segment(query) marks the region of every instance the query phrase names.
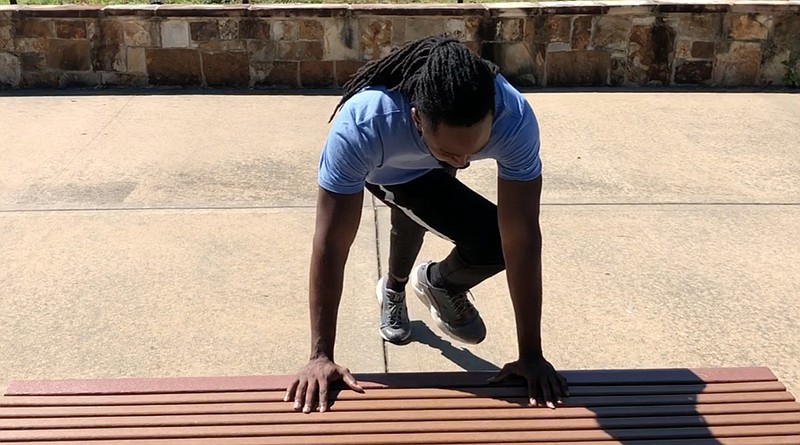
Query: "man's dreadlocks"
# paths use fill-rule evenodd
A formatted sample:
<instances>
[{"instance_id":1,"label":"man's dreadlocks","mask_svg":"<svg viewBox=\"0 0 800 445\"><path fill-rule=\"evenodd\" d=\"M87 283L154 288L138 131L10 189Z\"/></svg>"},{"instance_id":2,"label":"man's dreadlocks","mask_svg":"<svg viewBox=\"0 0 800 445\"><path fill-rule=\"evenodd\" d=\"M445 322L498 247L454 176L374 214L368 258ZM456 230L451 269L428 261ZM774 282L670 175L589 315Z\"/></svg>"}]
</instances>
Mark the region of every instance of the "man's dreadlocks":
<instances>
[{"instance_id":1,"label":"man's dreadlocks","mask_svg":"<svg viewBox=\"0 0 800 445\"><path fill-rule=\"evenodd\" d=\"M457 40L443 36L432 36L406 44L383 58L369 62L356 72L344 86L343 97L335 109L333 115L354 95L367 86L383 86L390 90L399 90L420 113L435 127L442 122L452 126L470 126L485 118L488 113L494 111L494 77L498 70L497 66L477 56Z\"/></svg>"}]
</instances>

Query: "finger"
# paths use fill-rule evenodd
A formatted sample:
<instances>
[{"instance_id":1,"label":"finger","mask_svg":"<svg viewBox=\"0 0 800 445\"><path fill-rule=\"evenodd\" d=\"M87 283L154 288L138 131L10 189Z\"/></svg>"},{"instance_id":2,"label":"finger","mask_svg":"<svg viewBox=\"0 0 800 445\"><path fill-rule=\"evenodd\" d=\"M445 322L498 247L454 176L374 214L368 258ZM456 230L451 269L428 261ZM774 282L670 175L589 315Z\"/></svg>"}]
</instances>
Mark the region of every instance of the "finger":
<instances>
[{"instance_id":1,"label":"finger","mask_svg":"<svg viewBox=\"0 0 800 445\"><path fill-rule=\"evenodd\" d=\"M305 379L301 379L298 385L295 393L294 402L294 407L293 405L294 410L300 410L302 406L308 383Z\"/></svg>"},{"instance_id":2,"label":"finger","mask_svg":"<svg viewBox=\"0 0 800 445\"><path fill-rule=\"evenodd\" d=\"M323 412L327 411L328 405L328 389L329 381L325 380L320 381L319 394L319 412Z\"/></svg>"},{"instance_id":3,"label":"finger","mask_svg":"<svg viewBox=\"0 0 800 445\"><path fill-rule=\"evenodd\" d=\"M567 379L562 375L557 373L557 377L562 391L562 393L565 397L569 397L569 387Z\"/></svg>"},{"instance_id":4,"label":"finger","mask_svg":"<svg viewBox=\"0 0 800 445\"><path fill-rule=\"evenodd\" d=\"M316 395L318 384L316 379L311 379L308 384L308 387L306 391L305 402L303 408L303 412L307 414L311 412L314 404L314 399Z\"/></svg>"},{"instance_id":5,"label":"finger","mask_svg":"<svg viewBox=\"0 0 800 445\"><path fill-rule=\"evenodd\" d=\"M538 400L536 380L529 377L528 380L528 390L529 402L531 406L538 407L539 405Z\"/></svg>"},{"instance_id":6,"label":"finger","mask_svg":"<svg viewBox=\"0 0 800 445\"><path fill-rule=\"evenodd\" d=\"M552 386L554 382L551 378L547 378L542 381L541 385L544 402L548 408L555 409L554 401L555 397L553 390L553 386Z\"/></svg>"},{"instance_id":7,"label":"finger","mask_svg":"<svg viewBox=\"0 0 800 445\"><path fill-rule=\"evenodd\" d=\"M299 383L299 379L295 378L288 388L285 394L284 398L284 402L286 402L290 401L293 397Z\"/></svg>"},{"instance_id":8,"label":"finger","mask_svg":"<svg viewBox=\"0 0 800 445\"><path fill-rule=\"evenodd\" d=\"M344 368L339 372L342 374L344 382L353 390L360 393L364 393L364 390L358 383L351 373L349 369Z\"/></svg>"}]
</instances>

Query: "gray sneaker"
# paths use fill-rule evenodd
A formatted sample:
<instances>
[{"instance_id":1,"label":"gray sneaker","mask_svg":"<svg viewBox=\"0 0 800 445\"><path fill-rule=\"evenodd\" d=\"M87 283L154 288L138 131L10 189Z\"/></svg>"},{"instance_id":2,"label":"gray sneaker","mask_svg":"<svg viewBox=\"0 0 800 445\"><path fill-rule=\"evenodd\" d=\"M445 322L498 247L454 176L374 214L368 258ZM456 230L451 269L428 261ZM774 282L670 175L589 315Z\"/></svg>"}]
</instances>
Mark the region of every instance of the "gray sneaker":
<instances>
[{"instance_id":1,"label":"gray sneaker","mask_svg":"<svg viewBox=\"0 0 800 445\"><path fill-rule=\"evenodd\" d=\"M467 292L454 295L449 294L446 290L434 287L429 283L427 270L433 262L427 262L416 266L411 275L414 292L417 296L428 308L437 326L449 336L468 344L477 344L483 341L486 335L486 327L477 310L468 299Z\"/></svg>"},{"instance_id":2,"label":"gray sneaker","mask_svg":"<svg viewBox=\"0 0 800 445\"><path fill-rule=\"evenodd\" d=\"M406 343L409 339L411 334L411 327L408 314L405 297L405 292L396 292L386 287L387 276L383 276L378 282L376 286L376 294L379 304L381 305L380 334L383 339L391 343L398 344Z\"/></svg>"}]
</instances>

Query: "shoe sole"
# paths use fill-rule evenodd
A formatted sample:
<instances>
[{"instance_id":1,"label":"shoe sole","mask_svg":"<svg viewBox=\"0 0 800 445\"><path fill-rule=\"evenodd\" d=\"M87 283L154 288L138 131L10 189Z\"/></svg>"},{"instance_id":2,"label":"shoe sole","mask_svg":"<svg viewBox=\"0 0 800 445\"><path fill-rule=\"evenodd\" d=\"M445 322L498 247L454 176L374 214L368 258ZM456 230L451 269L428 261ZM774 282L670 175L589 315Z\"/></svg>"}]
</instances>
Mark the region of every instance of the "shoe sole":
<instances>
[{"instance_id":1,"label":"shoe sole","mask_svg":"<svg viewBox=\"0 0 800 445\"><path fill-rule=\"evenodd\" d=\"M433 303L418 280L419 270L422 266L422 264L415 267L411 275L411 283L415 294L418 298L426 307L429 311L434 322L440 330L450 337L466 344L477 344L484 340L482 339L477 342L465 339L455 334L441 318L438 311Z\"/></svg>"},{"instance_id":2,"label":"shoe sole","mask_svg":"<svg viewBox=\"0 0 800 445\"><path fill-rule=\"evenodd\" d=\"M395 340L391 340L385 336L383 332L379 327L378 331L381 338L386 341L390 343L400 345L408 343L411 337L411 329L409 325L408 334L404 337ZM376 296L380 307L382 308L383 302L383 295L381 283L383 282L383 278L378 280L376 287Z\"/></svg>"}]
</instances>

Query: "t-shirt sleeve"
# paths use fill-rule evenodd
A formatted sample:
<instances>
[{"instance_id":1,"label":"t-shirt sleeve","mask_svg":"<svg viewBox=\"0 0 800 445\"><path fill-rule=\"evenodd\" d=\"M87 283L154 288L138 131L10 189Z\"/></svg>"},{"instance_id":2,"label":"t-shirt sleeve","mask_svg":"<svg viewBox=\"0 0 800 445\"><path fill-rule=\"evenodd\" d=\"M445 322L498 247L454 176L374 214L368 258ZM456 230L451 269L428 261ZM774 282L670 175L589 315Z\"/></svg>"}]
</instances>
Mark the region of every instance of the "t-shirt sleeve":
<instances>
[{"instance_id":1,"label":"t-shirt sleeve","mask_svg":"<svg viewBox=\"0 0 800 445\"><path fill-rule=\"evenodd\" d=\"M365 152L364 140L358 127L352 121L340 120L332 127L323 146L318 171L318 184L323 188L334 193L345 194L356 194L364 189L366 177L369 171L368 162Z\"/></svg>"},{"instance_id":2,"label":"t-shirt sleeve","mask_svg":"<svg viewBox=\"0 0 800 445\"><path fill-rule=\"evenodd\" d=\"M526 101L523 108L522 116L517 125L510 128L497 158L498 176L502 179L524 181L536 179L541 175L542 166L539 154L540 143L538 122L530 106Z\"/></svg>"}]
</instances>

